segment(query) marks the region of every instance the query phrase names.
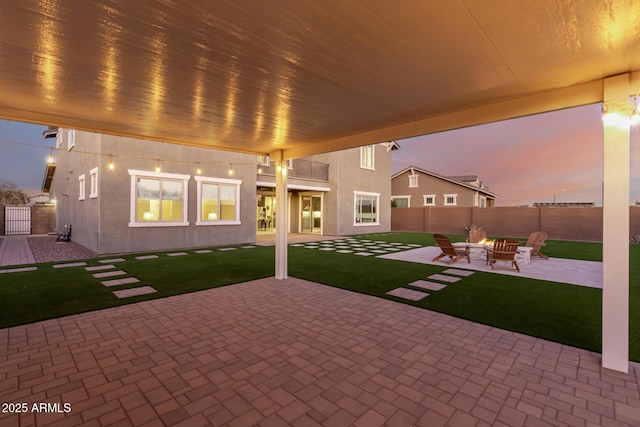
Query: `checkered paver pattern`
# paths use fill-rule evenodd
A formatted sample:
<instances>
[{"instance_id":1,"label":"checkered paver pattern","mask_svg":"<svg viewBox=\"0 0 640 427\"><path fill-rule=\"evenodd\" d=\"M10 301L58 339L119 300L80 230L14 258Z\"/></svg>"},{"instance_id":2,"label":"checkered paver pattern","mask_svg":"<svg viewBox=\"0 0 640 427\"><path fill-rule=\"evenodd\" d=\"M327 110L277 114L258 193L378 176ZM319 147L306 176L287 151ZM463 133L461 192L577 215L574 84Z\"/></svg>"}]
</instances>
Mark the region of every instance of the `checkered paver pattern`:
<instances>
[{"instance_id":1,"label":"checkered paver pattern","mask_svg":"<svg viewBox=\"0 0 640 427\"><path fill-rule=\"evenodd\" d=\"M349 238L339 238L341 239L326 240L314 242L298 243L291 244L291 246L324 251L334 251L338 253L348 254L351 253L362 256L379 256L406 250L420 248L422 245L414 244L406 244L395 242L392 243L378 240Z\"/></svg>"},{"instance_id":2,"label":"checkered paver pattern","mask_svg":"<svg viewBox=\"0 0 640 427\"><path fill-rule=\"evenodd\" d=\"M0 330L0 402L58 402L71 404L71 413L49 414L28 412L20 415L0 413L0 425L184 426L225 425L231 426L312 425L337 426L564 426L640 426L639 365L632 363L629 375L602 369L598 354L478 324L391 301L290 278L281 282L272 278L97 311Z\"/></svg>"}]
</instances>

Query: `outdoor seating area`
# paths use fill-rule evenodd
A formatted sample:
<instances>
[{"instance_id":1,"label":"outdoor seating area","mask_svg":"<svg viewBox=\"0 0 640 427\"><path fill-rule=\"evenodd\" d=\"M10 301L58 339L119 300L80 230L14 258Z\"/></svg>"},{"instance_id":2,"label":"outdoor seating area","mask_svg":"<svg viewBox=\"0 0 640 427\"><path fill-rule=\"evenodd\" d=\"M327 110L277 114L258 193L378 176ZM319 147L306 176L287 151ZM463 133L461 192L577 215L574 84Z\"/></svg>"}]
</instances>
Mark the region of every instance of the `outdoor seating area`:
<instances>
[{"instance_id":1,"label":"outdoor seating area","mask_svg":"<svg viewBox=\"0 0 640 427\"><path fill-rule=\"evenodd\" d=\"M532 256L536 256L542 259L548 260L548 256L541 253L540 249L544 246L547 238L547 233L541 231L533 232L525 243L512 239L503 239L487 240L486 231L480 228L469 230L469 237L466 241L452 243L449 238L441 234L434 234L433 237L442 252L433 258L431 262L436 262L442 258L449 257L449 264L453 264L465 256L470 264L471 260L484 262L493 269L497 262L508 262L520 273L519 264L529 264Z\"/></svg>"}]
</instances>

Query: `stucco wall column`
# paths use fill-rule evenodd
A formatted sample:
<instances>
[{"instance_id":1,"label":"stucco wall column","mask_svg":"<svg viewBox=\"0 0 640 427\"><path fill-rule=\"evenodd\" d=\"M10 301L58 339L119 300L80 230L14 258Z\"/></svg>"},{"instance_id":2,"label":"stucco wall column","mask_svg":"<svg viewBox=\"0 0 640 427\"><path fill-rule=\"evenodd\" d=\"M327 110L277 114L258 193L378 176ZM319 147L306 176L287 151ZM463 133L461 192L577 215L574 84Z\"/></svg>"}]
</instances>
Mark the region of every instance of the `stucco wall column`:
<instances>
[{"instance_id":1,"label":"stucco wall column","mask_svg":"<svg viewBox=\"0 0 640 427\"><path fill-rule=\"evenodd\" d=\"M602 338L602 367L626 373L629 367L629 243L628 239L629 227L629 195L630 133L629 126L621 126L614 124L605 124L603 128L604 132L604 173L603 196L603 261ZM629 102L630 86L629 75L625 74L604 79L603 101L610 110Z\"/></svg>"},{"instance_id":2,"label":"stucco wall column","mask_svg":"<svg viewBox=\"0 0 640 427\"><path fill-rule=\"evenodd\" d=\"M275 277L280 280L288 278L288 263L287 240L288 208L287 185L287 175L286 177L287 167L286 162L282 156L282 151L276 162L276 197L277 209L276 220L275 257Z\"/></svg>"}]
</instances>

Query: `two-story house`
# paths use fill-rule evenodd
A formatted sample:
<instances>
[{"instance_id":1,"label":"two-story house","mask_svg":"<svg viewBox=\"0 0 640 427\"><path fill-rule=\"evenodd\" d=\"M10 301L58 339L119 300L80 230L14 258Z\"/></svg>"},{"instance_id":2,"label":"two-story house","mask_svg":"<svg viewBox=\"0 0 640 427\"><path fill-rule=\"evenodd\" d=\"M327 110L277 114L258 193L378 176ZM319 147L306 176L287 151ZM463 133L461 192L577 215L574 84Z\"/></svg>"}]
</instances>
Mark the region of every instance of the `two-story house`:
<instances>
[{"instance_id":1,"label":"two-story house","mask_svg":"<svg viewBox=\"0 0 640 427\"><path fill-rule=\"evenodd\" d=\"M480 181L476 175L454 176L447 177L415 166L411 166L391 176L392 192L392 206L399 207L408 207L431 206L437 207L448 206L481 207L493 207L498 196Z\"/></svg>"},{"instance_id":2,"label":"two-story house","mask_svg":"<svg viewBox=\"0 0 640 427\"><path fill-rule=\"evenodd\" d=\"M72 237L74 241L99 254L163 250L256 242L256 233L274 233L278 206L275 194L274 166L267 158L254 155L150 141L69 129L58 129L54 134L56 141L56 161L53 175L49 164L44 185L55 202L57 230L61 232L68 223L73 226ZM343 235L390 231L390 180L391 150L399 147L394 143L383 143L288 161L287 175L289 232Z\"/></svg>"}]
</instances>

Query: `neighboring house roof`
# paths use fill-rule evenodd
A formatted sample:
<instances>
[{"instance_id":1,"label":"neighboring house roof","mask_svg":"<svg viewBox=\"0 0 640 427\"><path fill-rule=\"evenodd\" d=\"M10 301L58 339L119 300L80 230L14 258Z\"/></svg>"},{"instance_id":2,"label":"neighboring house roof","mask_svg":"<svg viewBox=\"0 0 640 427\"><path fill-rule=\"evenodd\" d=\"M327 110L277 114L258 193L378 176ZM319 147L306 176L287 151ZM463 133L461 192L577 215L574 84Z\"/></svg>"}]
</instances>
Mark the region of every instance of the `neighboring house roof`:
<instances>
[{"instance_id":1,"label":"neighboring house roof","mask_svg":"<svg viewBox=\"0 0 640 427\"><path fill-rule=\"evenodd\" d=\"M500 196L490 191L489 191L487 187L479 187L476 185L470 184L458 178L470 177L473 176L477 179L477 175L469 175L453 177L448 177L438 174L434 172L413 166L410 166L398 172L390 177L393 179L409 171L414 173L417 172L434 177L435 178L450 182L472 190L477 191L486 195L490 197L495 198L500 197Z\"/></svg>"},{"instance_id":2,"label":"neighboring house roof","mask_svg":"<svg viewBox=\"0 0 640 427\"><path fill-rule=\"evenodd\" d=\"M467 182L473 182L478 181L478 176L476 175L464 175L460 176L450 176L447 178L453 179L458 181Z\"/></svg>"},{"instance_id":3,"label":"neighboring house roof","mask_svg":"<svg viewBox=\"0 0 640 427\"><path fill-rule=\"evenodd\" d=\"M29 204L50 204L50 198L49 194L43 194L43 192L37 189L28 189L23 191L29 200Z\"/></svg>"}]
</instances>

